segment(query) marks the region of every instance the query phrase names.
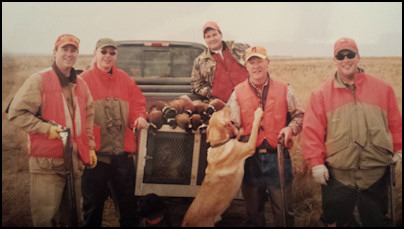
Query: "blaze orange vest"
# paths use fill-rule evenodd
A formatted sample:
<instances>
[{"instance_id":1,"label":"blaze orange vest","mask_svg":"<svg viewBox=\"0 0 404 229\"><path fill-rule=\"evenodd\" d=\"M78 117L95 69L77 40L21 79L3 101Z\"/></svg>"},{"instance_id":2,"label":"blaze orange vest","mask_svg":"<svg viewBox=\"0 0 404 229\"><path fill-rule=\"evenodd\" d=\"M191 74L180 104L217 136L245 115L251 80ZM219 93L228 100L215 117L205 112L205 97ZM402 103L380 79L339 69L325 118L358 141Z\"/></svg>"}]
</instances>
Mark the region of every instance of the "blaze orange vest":
<instances>
[{"instance_id":1,"label":"blaze orange vest","mask_svg":"<svg viewBox=\"0 0 404 229\"><path fill-rule=\"evenodd\" d=\"M41 91L42 103L41 101L42 111L42 119L49 121L53 121L63 126L71 129L71 143L76 142L79 155L83 163L85 164L89 163L89 140L86 131L86 103L87 89L84 82L81 78L77 77L77 83L74 89L74 95L75 105L73 113L74 113L74 121L72 118L61 87L60 82L56 73L52 68L51 70L41 73L42 80ZM63 158L63 144L61 139L48 139L48 134L34 134L29 134L30 140L30 156L38 157L57 158Z\"/></svg>"},{"instance_id":2,"label":"blaze orange vest","mask_svg":"<svg viewBox=\"0 0 404 229\"><path fill-rule=\"evenodd\" d=\"M262 128L259 129L256 146L259 146L265 138L272 147L276 148L278 142L277 137L281 129L285 127L287 114L287 84L270 78L268 91L263 117L261 124ZM241 125L244 129L243 135L250 135L254 118L254 113L257 108L260 107L259 100L254 88L250 84L249 80L246 80L235 87L238 104L240 108Z\"/></svg>"}]
</instances>

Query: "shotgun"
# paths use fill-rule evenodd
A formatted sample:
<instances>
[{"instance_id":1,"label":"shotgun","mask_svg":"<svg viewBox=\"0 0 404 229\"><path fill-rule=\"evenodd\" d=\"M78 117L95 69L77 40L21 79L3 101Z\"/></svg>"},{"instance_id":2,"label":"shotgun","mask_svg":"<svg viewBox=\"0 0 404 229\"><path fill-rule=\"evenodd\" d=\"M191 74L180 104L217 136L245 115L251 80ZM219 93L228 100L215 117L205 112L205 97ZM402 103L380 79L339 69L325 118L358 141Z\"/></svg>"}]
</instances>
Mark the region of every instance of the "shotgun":
<instances>
[{"instance_id":1,"label":"shotgun","mask_svg":"<svg viewBox=\"0 0 404 229\"><path fill-rule=\"evenodd\" d=\"M284 168L284 148L283 137L282 140L279 141L277 145L277 161L279 180L280 184L281 198L281 204L282 218L283 226L286 227L286 207L285 202L286 204L285 197L285 187Z\"/></svg>"},{"instance_id":2,"label":"shotgun","mask_svg":"<svg viewBox=\"0 0 404 229\"><path fill-rule=\"evenodd\" d=\"M68 210L68 225L71 227L78 227L78 221L76 199L75 187L74 178L73 159L72 156L71 137L70 128L64 128L64 131L60 132L59 135L61 136L63 144L63 151L65 170L66 178L67 182L68 202L69 209Z\"/></svg>"}]
</instances>

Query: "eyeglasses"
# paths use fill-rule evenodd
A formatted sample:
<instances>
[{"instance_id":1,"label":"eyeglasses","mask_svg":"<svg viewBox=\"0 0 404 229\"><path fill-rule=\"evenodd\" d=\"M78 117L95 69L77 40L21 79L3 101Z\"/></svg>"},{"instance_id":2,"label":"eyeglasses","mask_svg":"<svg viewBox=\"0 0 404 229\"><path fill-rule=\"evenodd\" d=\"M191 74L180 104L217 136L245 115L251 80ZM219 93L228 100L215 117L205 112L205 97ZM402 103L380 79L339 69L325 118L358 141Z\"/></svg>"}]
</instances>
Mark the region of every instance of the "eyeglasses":
<instances>
[{"instance_id":1,"label":"eyeglasses","mask_svg":"<svg viewBox=\"0 0 404 229\"><path fill-rule=\"evenodd\" d=\"M105 55L109 52L106 50L101 50L101 52L100 50L101 54ZM112 56L116 55L116 51L111 51L108 53Z\"/></svg>"},{"instance_id":2,"label":"eyeglasses","mask_svg":"<svg viewBox=\"0 0 404 229\"><path fill-rule=\"evenodd\" d=\"M348 57L348 59L352 59L355 58L356 54L357 53L351 52L348 53L344 55L345 54L340 53L334 57L338 60L341 61L345 59L345 57Z\"/></svg>"}]
</instances>

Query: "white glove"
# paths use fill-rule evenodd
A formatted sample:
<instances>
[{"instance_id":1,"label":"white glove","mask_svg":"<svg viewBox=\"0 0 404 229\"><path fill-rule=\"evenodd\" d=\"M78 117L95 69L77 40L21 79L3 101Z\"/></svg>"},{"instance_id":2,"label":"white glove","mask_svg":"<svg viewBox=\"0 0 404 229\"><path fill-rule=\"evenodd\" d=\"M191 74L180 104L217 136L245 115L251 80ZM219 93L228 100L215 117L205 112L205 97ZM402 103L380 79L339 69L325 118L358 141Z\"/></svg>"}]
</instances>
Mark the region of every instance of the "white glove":
<instances>
[{"instance_id":1,"label":"white glove","mask_svg":"<svg viewBox=\"0 0 404 229\"><path fill-rule=\"evenodd\" d=\"M396 152L393 154L392 163L390 164L394 164L402 162L402 152L401 150Z\"/></svg>"},{"instance_id":2,"label":"white glove","mask_svg":"<svg viewBox=\"0 0 404 229\"><path fill-rule=\"evenodd\" d=\"M321 184L326 185L328 184L325 182L329 180L329 174L328 170L325 165L317 165L312 168L312 173L314 181Z\"/></svg>"}]
</instances>

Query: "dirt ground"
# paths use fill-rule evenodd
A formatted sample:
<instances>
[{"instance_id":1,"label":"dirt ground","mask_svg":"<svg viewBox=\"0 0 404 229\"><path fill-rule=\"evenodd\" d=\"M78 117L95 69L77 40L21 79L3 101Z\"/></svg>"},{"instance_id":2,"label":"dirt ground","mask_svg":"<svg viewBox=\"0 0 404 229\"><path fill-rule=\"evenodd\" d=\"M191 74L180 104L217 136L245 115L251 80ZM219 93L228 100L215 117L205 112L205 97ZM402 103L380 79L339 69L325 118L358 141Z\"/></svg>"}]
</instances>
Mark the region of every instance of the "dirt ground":
<instances>
[{"instance_id":1,"label":"dirt ground","mask_svg":"<svg viewBox=\"0 0 404 229\"><path fill-rule=\"evenodd\" d=\"M216 227L243 227L246 217L244 201L239 199L234 199L230 206L222 216L222 220L215 224ZM168 197L162 197L162 199L167 206L169 214L167 215L171 222L173 227L179 227L181 224L184 216L189 206L192 202L192 198ZM119 226L119 220L112 200L108 199L105 204L102 226ZM266 218L267 226L273 226L273 221L272 212L268 201L265 205L266 213ZM296 226L302 223L297 222ZM320 224L314 226L321 226Z\"/></svg>"}]
</instances>

